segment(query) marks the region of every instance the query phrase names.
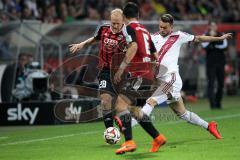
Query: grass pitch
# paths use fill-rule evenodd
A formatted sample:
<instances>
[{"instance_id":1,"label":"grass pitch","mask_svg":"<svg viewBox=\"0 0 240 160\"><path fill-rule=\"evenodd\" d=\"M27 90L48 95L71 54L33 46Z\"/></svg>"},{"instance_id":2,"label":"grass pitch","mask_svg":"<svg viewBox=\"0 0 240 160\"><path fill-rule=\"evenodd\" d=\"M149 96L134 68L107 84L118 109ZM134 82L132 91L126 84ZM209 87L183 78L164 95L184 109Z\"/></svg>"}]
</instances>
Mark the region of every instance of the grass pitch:
<instances>
[{"instance_id":1,"label":"grass pitch","mask_svg":"<svg viewBox=\"0 0 240 160\"><path fill-rule=\"evenodd\" d=\"M195 112L208 121L214 120L218 122L219 130L224 138L221 140L217 140L205 130L191 125L179 120L172 112L169 108L161 108L155 109L153 117L155 126L167 137L168 141L157 153L149 153L152 139L143 131L141 127L135 127L133 130L133 135L138 147L136 151L132 153L127 153L123 155L115 155L114 151L118 148L123 141L124 137L117 145L108 145L103 142L103 134L104 126L102 122L68 125L44 126L6 127L0 127L0 160L131 160L160 160L184 160L239 160L240 154L240 97L225 97L223 103L223 110L209 110L207 100L200 100L194 104L187 104L188 109Z\"/></svg>"}]
</instances>

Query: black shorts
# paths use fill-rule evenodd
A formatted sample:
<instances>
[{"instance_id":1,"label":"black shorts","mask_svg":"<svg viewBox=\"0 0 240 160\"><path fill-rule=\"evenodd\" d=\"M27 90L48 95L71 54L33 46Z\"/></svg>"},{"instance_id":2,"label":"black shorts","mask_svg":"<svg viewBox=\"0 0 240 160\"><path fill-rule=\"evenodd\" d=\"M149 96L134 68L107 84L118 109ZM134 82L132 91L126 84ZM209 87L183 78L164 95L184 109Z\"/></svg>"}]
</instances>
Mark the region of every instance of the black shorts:
<instances>
[{"instance_id":1,"label":"black shorts","mask_svg":"<svg viewBox=\"0 0 240 160\"><path fill-rule=\"evenodd\" d=\"M131 101L131 105L141 105L145 104L146 99L150 97L152 94L154 90L151 88L152 82L152 81L145 79L141 78L140 77L141 81L139 81L139 78L129 78L128 74L126 74L122 76L122 78L121 82L114 86L117 94L121 94L125 96L129 100Z\"/></svg>"},{"instance_id":2,"label":"black shorts","mask_svg":"<svg viewBox=\"0 0 240 160\"><path fill-rule=\"evenodd\" d=\"M100 73L99 74L98 78L99 82L99 88L100 94L107 93L113 95L115 95L116 94L112 84L111 75L110 69L102 69Z\"/></svg>"},{"instance_id":3,"label":"black shorts","mask_svg":"<svg viewBox=\"0 0 240 160\"><path fill-rule=\"evenodd\" d=\"M129 78L129 74L128 73L124 73L122 77L122 81L117 84L113 84L113 78L114 72L111 72L110 69L102 69L98 77L99 83L99 88L100 94L106 93L110 94L115 97L116 96L120 94L124 95L125 96L130 100L132 105L139 105L144 104L146 99L150 97L154 91L151 88L150 90L152 82L153 81L151 81L144 79L142 81L139 85L139 87L138 89L134 89L134 87L138 80L138 78Z\"/></svg>"}]
</instances>

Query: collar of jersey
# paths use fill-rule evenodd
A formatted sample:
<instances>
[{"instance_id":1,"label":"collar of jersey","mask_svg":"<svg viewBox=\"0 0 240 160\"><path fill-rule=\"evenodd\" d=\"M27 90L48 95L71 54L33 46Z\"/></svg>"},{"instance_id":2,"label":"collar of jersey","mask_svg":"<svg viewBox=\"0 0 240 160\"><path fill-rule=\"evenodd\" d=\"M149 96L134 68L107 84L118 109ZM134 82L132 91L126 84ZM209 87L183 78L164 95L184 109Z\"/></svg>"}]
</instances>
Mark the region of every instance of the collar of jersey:
<instances>
[{"instance_id":1,"label":"collar of jersey","mask_svg":"<svg viewBox=\"0 0 240 160\"><path fill-rule=\"evenodd\" d=\"M173 31L172 31L165 37L164 37L159 33L160 36L164 38L167 38L173 34Z\"/></svg>"},{"instance_id":2,"label":"collar of jersey","mask_svg":"<svg viewBox=\"0 0 240 160\"><path fill-rule=\"evenodd\" d=\"M127 25L131 24L132 23L139 23L139 21L130 21Z\"/></svg>"}]
</instances>

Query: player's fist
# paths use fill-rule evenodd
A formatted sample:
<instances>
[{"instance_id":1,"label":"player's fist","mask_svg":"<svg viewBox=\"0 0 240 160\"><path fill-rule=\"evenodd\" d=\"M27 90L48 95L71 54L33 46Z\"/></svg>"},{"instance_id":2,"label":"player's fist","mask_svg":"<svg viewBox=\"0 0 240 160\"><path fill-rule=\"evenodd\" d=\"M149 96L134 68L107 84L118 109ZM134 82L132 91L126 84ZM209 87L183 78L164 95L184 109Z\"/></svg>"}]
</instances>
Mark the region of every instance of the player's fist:
<instances>
[{"instance_id":1,"label":"player's fist","mask_svg":"<svg viewBox=\"0 0 240 160\"><path fill-rule=\"evenodd\" d=\"M114 76L114 83L116 84L120 82L121 81L121 77L124 71L124 70L119 68L115 75Z\"/></svg>"},{"instance_id":2,"label":"player's fist","mask_svg":"<svg viewBox=\"0 0 240 160\"><path fill-rule=\"evenodd\" d=\"M233 38L232 37L232 33L227 33L221 36L221 38L222 40L227 39Z\"/></svg>"},{"instance_id":3,"label":"player's fist","mask_svg":"<svg viewBox=\"0 0 240 160\"><path fill-rule=\"evenodd\" d=\"M80 44L73 44L69 45L69 49L71 53L74 53L82 49L84 45L83 43L78 43Z\"/></svg>"}]
</instances>

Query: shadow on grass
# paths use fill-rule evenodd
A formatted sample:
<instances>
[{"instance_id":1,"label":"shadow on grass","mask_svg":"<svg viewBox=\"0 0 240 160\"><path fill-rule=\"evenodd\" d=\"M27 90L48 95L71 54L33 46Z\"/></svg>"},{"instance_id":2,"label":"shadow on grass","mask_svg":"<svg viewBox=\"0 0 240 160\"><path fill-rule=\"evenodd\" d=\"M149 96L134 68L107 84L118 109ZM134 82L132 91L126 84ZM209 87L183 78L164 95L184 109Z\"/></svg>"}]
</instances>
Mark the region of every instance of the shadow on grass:
<instances>
[{"instance_id":1,"label":"shadow on grass","mask_svg":"<svg viewBox=\"0 0 240 160\"><path fill-rule=\"evenodd\" d=\"M122 158L126 160L135 160L144 159L148 159L156 157L159 157L159 155L155 153L145 152L143 153L127 153L124 155L122 155Z\"/></svg>"},{"instance_id":2,"label":"shadow on grass","mask_svg":"<svg viewBox=\"0 0 240 160\"><path fill-rule=\"evenodd\" d=\"M107 148L105 149L109 148L113 149L117 149L121 146L119 145L113 145L104 144L95 146L97 148Z\"/></svg>"},{"instance_id":3,"label":"shadow on grass","mask_svg":"<svg viewBox=\"0 0 240 160\"><path fill-rule=\"evenodd\" d=\"M175 148L178 146L184 145L189 143L196 142L196 143L212 140L217 140L215 139L204 138L201 138L197 139L192 139L177 141L169 142L165 145L166 147Z\"/></svg>"}]
</instances>

